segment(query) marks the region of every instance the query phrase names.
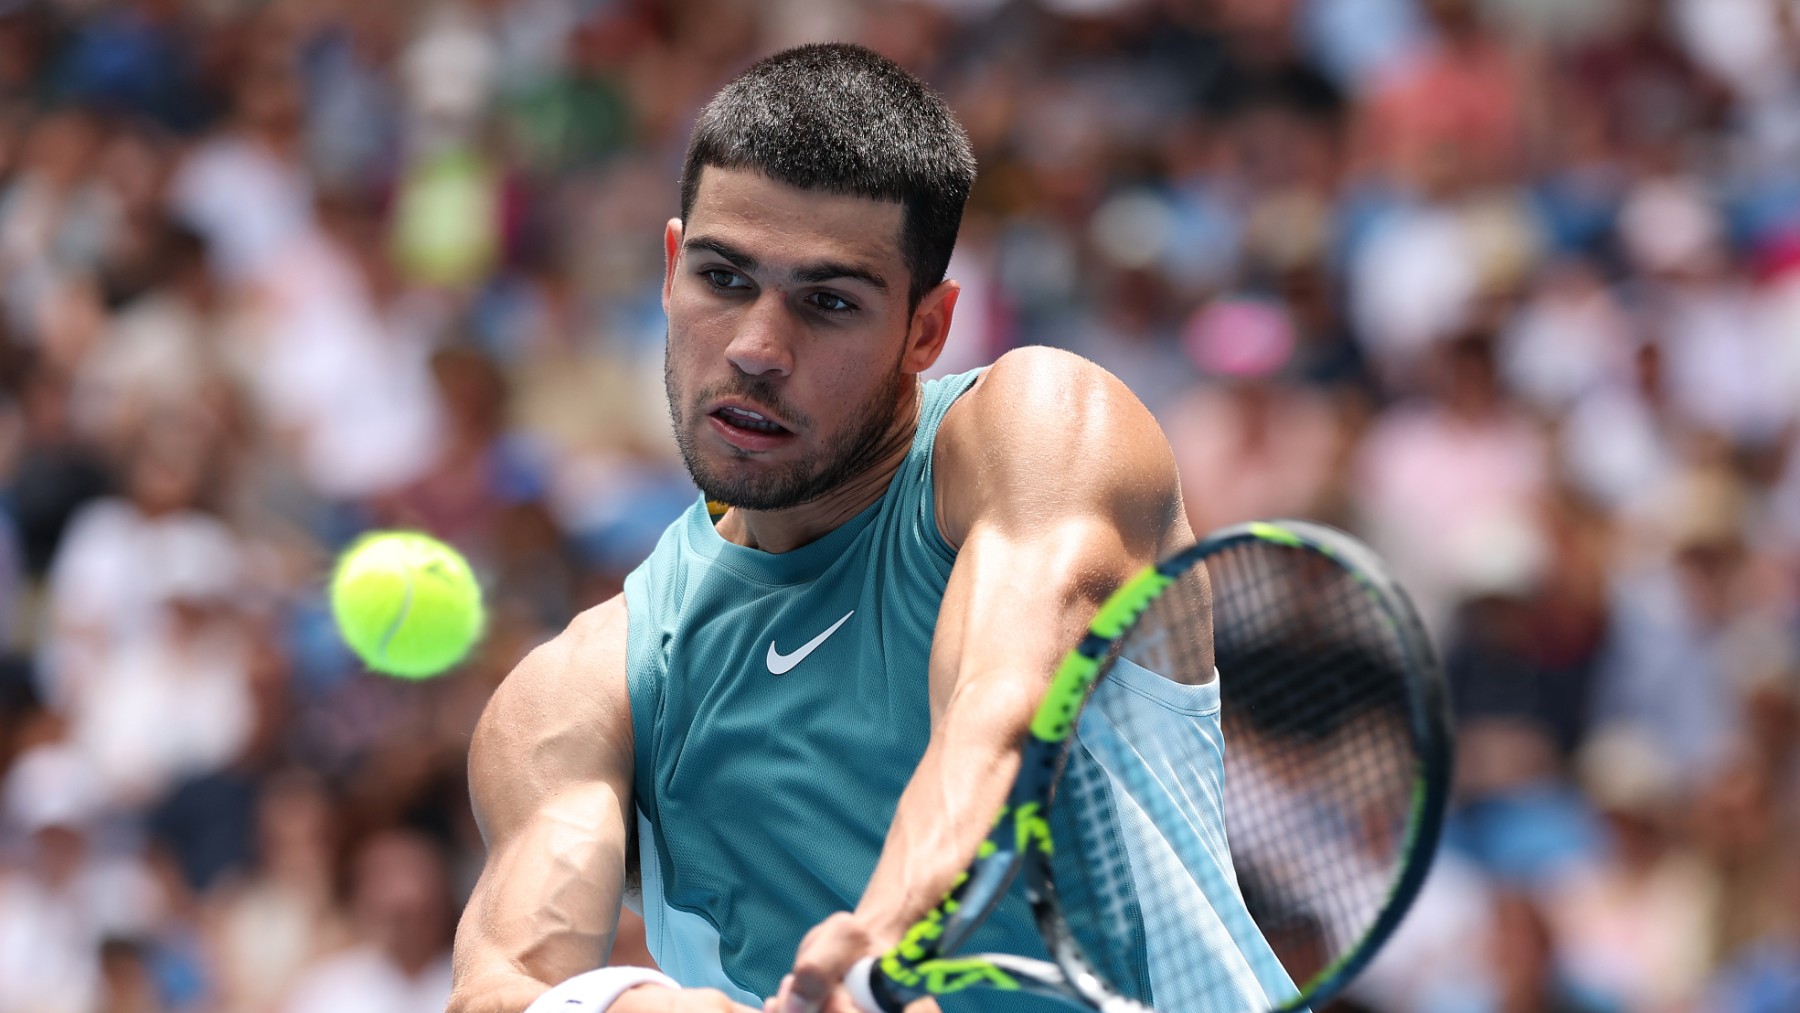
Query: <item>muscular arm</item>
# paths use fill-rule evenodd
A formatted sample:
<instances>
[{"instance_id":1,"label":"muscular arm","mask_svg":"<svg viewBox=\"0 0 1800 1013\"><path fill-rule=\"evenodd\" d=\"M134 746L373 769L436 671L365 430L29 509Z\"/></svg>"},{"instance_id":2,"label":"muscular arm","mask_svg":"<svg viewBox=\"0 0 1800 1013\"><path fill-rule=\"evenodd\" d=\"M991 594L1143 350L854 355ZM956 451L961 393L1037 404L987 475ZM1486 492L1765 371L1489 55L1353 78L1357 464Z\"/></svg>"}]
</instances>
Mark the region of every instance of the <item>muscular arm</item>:
<instances>
[{"instance_id":1,"label":"muscular arm","mask_svg":"<svg viewBox=\"0 0 1800 1013\"><path fill-rule=\"evenodd\" d=\"M601 964L612 942L622 893L633 765L633 744L625 674L625 607L620 597L579 616L563 634L529 654L495 692L475 731L470 754L471 793L476 817L488 847L488 858L459 924L455 945L455 986L448 1013L518 1013L552 984Z\"/></svg>"},{"instance_id":2,"label":"muscular arm","mask_svg":"<svg viewBox=\"0 0 1800 1013\"><path fill-rule=\"evenodd\" d=\"M1075 643L1101 601L1126 577L1191 537L1184 519L1173 457L1155 420L1123 385L1099 368L1062 352L1029 348L1004 357L952 408L939 435L936 469L940 528L960 550L940 611L929 670L933 729L925 754L901 798L876 870L856 911L823 924L801 945L792 991L820 999L852 960L891 945L917 917L938 901L973 856L1018 771L1018 743L1061 655Z\"/></svg>"}]
</instances>

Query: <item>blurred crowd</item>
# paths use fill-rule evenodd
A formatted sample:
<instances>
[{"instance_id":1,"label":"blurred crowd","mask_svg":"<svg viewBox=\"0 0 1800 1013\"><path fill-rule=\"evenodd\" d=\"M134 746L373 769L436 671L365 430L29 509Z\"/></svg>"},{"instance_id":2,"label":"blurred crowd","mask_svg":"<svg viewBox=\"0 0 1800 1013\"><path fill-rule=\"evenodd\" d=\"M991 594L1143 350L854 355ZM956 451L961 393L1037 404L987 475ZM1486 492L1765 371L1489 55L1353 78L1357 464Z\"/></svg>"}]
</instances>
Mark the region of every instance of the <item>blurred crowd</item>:
<instances>
[{"instance_id":1,"label":"blurred crowd","mask_svg":"<svg viewBox=\"0 0 1800 1013\"><path fill-rule=\"evenodd\" d=\"M1195 529L1279 514L1331 521L1369 538L1415 592L1450 671L1462 744L1450 837L1414 916L1344 1007L1369 1013L1792 1013L1800 1007L1800 435L1800 2L1792 0L171 0L10 0L0 13L0 1013L409 1013L443 1008L453 917L482 859L463 772L469 731L489 692L521 654L609 594L694 494L669 439L661 382L660 242L691 117L717 87L755 57L796 42L843 38L875 46L940 87L972 134L981 172L951 269L966 289L940 373L969 368L1021 343L1066 346L1115 371L1157 412L1176 447ZM413 685L364 674L335 637L320 592L334 554L363 530L394 525L430 530L466 551L488 587L494 618L480 655L450 677Z\"/></svg>"}]
</instances>

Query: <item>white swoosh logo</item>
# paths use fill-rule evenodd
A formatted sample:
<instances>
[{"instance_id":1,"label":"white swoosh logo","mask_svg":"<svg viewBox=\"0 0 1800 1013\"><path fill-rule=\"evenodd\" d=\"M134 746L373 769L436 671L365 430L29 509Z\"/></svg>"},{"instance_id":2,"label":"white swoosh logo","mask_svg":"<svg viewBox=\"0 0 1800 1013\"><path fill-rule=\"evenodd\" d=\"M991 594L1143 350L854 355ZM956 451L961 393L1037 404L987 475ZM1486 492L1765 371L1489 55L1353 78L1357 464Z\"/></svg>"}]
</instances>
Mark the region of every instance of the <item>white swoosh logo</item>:
<instances>
[{"instance_id":1,"label":"white swoosh logo","mask_svg":"<svg viewBox=\"0 0 1800 1013\"><path fill-rule=\"evenodd\" d=\"M843 625L854 613L853 609L823 632L792 653L785 655L781 654L772 639L767 655L766 664L771 674L779 676L791 670L817 648Z\"/></svg>"}]
</instances>

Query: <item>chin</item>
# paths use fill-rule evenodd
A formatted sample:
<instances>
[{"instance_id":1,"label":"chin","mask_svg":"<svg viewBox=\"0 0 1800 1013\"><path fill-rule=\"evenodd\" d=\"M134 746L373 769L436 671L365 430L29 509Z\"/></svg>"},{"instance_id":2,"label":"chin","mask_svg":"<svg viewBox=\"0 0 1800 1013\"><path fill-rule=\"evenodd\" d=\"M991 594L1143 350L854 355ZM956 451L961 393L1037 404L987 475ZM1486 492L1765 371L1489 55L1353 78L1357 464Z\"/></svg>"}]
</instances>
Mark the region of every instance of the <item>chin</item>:
<instances>
[{"instance_id":1,"label":"chin","mask_svg":"<svg viewBox=\"0 0 1800 1013\"><path fill-rule=\"evenodd\" d=\"M764 512L784 510L810 502L830 490L821 487L816 476L791 467L784 468L762 465L758 462L735 461L722 468L706 468L702 473L690 468L690 473L707 499L733 507Z\"/></svg>"}]
</instances>

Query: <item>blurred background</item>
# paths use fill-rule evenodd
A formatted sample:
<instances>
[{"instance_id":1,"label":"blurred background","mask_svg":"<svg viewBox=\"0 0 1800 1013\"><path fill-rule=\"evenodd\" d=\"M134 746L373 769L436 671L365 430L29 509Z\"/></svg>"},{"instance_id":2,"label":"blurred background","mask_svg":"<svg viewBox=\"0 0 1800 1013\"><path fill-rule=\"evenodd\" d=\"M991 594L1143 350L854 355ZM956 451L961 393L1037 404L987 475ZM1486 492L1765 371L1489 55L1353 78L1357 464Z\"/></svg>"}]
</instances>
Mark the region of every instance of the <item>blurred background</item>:
<instances>
[{"instance_id":1,"label":"blurred background","mask_svg":"<svg viewBox=\"0 0 1800 1013\"><path fill-rule=\"evenodd\" d=\"M488 694L522 653L610 594L694 494L669 440L661 383L660 227L676 210L680 155L697 106L753 58L803 40L861 40L916 70L945 93L972 135L982 168L951 271L965 287L943 373L1031 342L1070 347L1121 375L1159 415L1179 455L1195 529L1275 514L1325 519L1370 539L1418 596L1453 677L1462 761L1450 840L1409 923L1345 1008L1380 1013L1793 1013L1800 1008L1800 664L1800 1L1784 0L471 0L462 4L376 0L4 0L0 14L0 1013L405 1013L443 1008L450 927L482 859L463 774L469 732ZM432 531L468 552L489 588L495 619L481 655L451 677L413 686L364 674L333 635L320 591L333 554L360 531L399 524Z\"/></svg>"}]
</instances>

